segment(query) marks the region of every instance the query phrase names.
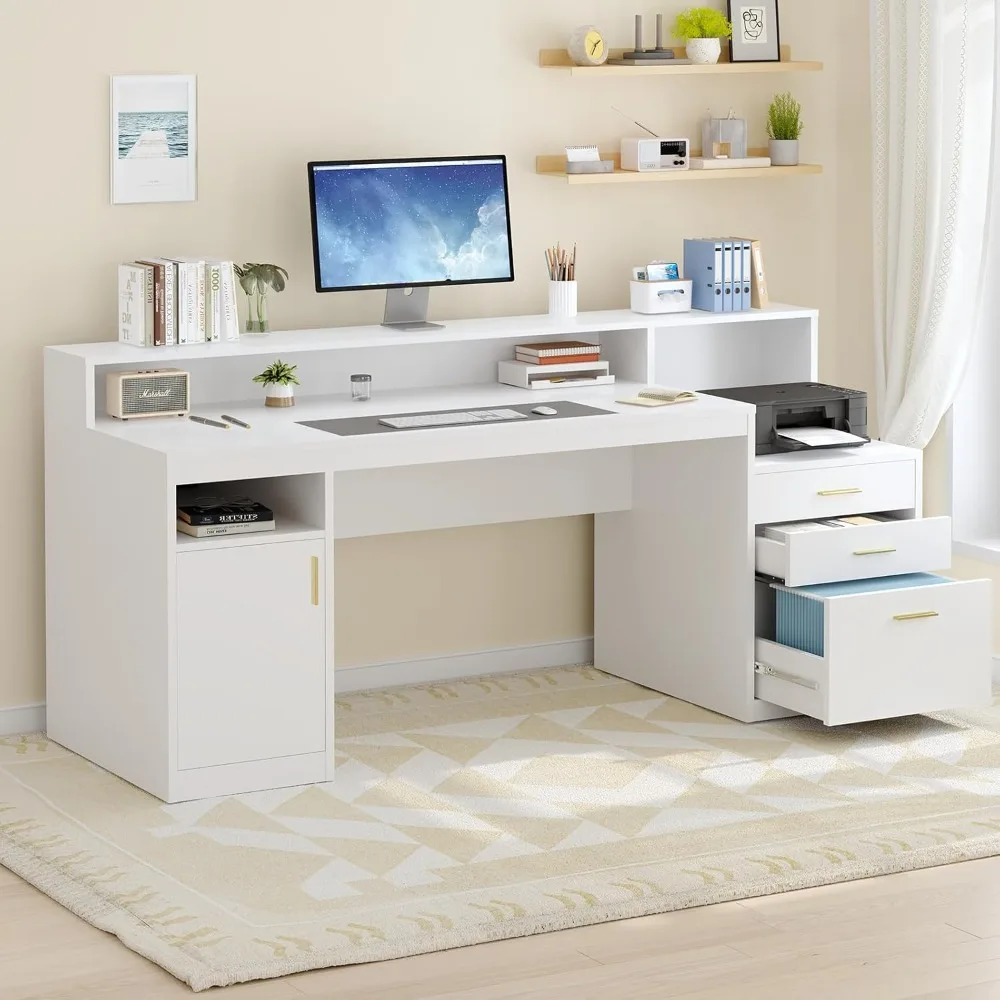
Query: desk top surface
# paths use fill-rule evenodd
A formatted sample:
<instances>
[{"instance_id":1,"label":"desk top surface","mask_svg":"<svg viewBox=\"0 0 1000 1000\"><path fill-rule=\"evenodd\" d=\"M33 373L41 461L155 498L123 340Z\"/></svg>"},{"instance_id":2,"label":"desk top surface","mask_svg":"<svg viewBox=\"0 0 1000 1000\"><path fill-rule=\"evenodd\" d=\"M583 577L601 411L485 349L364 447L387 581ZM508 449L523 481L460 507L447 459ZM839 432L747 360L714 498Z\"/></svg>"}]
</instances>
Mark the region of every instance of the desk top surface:
<instances>
[{"instance_id":1,"label":"desk top surface","mask_svg":"<svg viewBox=\"0 0 1000 1000\"><path fill-rule=\"evenodd\" d=\"M216 419L223 413L247 421L252 429L232 428L225 430L174 417L168 417L122 422L101 415L96 422L96 432L164 454L181 468L189 461L202 466L213 461L261 464L261 475L274 456L297 457L305 466L338 469L366 468L659 443L688 440L746 436L754 409L747 404L705 395L694 401L654 408L632 406L615 400L634 396L643 386L635 382L607 386L538 391L493 384L375 393L369 402L358 403L345 396L301 397L292 408L266 408L262 400L220 403L197 407L193 412ZM363 412L381 415L522 404L545 405L557 399L603 408L611 412L554 420L516 420L477 425L457 425L343 438L302 424L307 421L357 417Z\"/></svg>"}]
</instances>

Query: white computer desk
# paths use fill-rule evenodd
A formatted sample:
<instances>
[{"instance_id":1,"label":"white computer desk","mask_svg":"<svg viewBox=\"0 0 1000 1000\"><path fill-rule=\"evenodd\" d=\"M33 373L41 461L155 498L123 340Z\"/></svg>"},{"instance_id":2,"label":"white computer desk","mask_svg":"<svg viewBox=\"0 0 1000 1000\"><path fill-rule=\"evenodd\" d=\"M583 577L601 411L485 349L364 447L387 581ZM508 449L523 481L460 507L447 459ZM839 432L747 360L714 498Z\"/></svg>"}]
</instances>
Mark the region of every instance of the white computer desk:
<instances>
[{"instance_id":1,"label":"white computer desk","mask_svg":"<svg viewBox=\"0 0 1000 1000\"><path fill-rule=\"evenodd\" d=\"M439 334L394 334L374 328L282 334L225 345L146 350L108 343L48 348L45 353L46 462L47 719L51 738L167 801L324 780L334 777L334 539L588 513L595 515L595 663L603 670L748 722L789 713L754 697L753 528L750 500L753 408L713 396L653 410L615 403L651 381L679 383L652 360L658 338L683 332L679 320L613 312L560 321L537 317L455 323ZM379 414L569 399L611 410L607 415L340 437L298 425L299 421L359 414L359 405ZM511 356L511 341L587 335L600 343L622 381L616 386L534 392L490 382L497 359ZM195 413L241 416L253 429L219 430L176 418L119 423L103 415L103 379L109 370L178 366L191 371ZM266 534L198 540L175 532L176 486L211 482L236 484L274 508L279 529ZM741 341L770 339L787 366L789 342L815 343L815 312L780 307L739 321ZM303 394L292 409L266 409L248 377L276 357L298 362ZM349 371L373 373L373 399L363 405L324 388L345 390ZM688 313L690 333L714 344L727 336L727 320ZM525 567L524 582L560 586L535 564Z\"/></svg>"}]
</instances>

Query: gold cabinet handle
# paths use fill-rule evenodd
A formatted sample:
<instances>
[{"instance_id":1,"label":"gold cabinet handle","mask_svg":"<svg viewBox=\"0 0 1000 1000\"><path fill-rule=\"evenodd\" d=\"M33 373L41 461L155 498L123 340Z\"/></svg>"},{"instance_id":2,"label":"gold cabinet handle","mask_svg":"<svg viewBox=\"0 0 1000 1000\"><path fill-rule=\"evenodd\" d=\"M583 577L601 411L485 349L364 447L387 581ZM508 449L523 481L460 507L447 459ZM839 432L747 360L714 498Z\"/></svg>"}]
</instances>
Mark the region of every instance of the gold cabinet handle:
<instances>
[{"instance_id":1,"label":"gold cabinet handle","mask_svg":"<svg viewBox=\"0 0 1000 1000\"><path fill-rule=\"evenodd\" d=\"M859 494L863 492L861 488L854 487L850 488L846 488L817 491L817 495L823 497Z\"/></svg>"},{"instance_id":2,"label":"gold cabinet handle","mask_svg":"<svg viewBox=\"0 0 1000 1000\"><path fill-rule=\"evenodd\" d=\"M316 556L311 556L311 602L313 606L319 606L319 558Z\"/></svg>"},{"instance_id":3,"label":"gold cabinet handle","mask_svg":"<svg viewBox=\"0 0 1000 1000\"><path fill-rule=\"evenodd\" d=\"M939 613L935 611L924 611L922 612L917 612L904 614L894 615L893 618L896 621L907 621L930 618L939 616Z\"/></svg>"},{"instance_id":4,"label":"gold cabinet handle","mask_svg":"<svg viewBox=\"0 0 1000 1000\"><path fill-rule=\"evenodd\" d=\"M893 553L897 551L897 547L885 547L881 548L875 548L859 550L856 550L852 553L856 556L862 556Z\"/></svg>"}]
</instances>

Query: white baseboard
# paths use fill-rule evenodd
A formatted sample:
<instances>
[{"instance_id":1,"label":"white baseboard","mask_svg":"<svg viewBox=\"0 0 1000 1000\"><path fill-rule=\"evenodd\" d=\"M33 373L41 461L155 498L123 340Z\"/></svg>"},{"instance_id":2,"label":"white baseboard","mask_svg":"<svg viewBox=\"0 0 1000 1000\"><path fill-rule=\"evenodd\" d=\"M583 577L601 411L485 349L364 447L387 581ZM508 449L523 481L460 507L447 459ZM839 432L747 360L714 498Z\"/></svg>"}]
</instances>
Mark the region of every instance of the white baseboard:
<instances>
[{"instance_id":1,"label":"white baseboard","mask_svg":"<svg viewBox=\"0 0 1000 1000\"><path fill-rule=\"evenodd\" d=\"M45 731L45 707L44 702L16 707L0 708L0 737L28 733Z\"/></svg>"},{"instance_id":2,"label":"white baseboard","mask_svg":"<svg viewBox=\"0 0 1000 1000\"><path fill-rule=\"evenodd\" d=\"M387 687L455 680L460 678L517 672L593 662L593 638L575 639L410 660L337 668L334 687L338 694Z\"/></svg>"}]
</instances>

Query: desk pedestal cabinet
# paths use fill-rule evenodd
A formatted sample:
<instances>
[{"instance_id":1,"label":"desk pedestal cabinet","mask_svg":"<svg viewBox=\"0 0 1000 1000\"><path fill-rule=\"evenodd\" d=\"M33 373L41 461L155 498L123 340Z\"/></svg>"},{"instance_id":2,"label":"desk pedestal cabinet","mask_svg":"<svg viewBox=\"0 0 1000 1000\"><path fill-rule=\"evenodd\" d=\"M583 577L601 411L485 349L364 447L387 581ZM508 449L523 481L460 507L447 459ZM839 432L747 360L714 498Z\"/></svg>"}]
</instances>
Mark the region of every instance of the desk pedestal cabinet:
<instances>
[{"instance_id":1,"label":"desk pedestal cabinet","mask_svg":"<svg viewBox=\"0 0 1000 1000\"><path fill-rule=\"evenodd\" d=\"M776 305L762 312L644 317L622 312L462 321L428 333L365 328L291 332L245 342L143 350L112 343L47 348L45 355L47 684L48 731L51 738L168 802L334 779L334 541L343 538L593 513L595 537L595 663L601 669L749 723L804 712L830 724L985 702L989 695L989 583L943 581L917 595L904 591L826 600L827 641L822 657L776 644L771 583L799 586L856 576L939 570L949 548L947 518L921 521L920 454L880 443L820 456L753 456L754 411L744 403L713 397L653 411L616 403L648 383L703 387L815 379L817 317L811 310ZM570 400L608 409L607 416L419 430L348 438L323 433L298 422L357 415L347 393L351 371L373 373L372 412L399 413ZM193 412L236 415L254 426L226 431L178 420L117 423L103 414L104 382L110 372L145 368L152 362L190 370ZM619 381L612 387L533 391L495 383L497 362L511 356L514 342L592 338ZM275 511L275 531L196 539L175 531L176 490L186 485L215 483L253 495ZM887 513L893 520L826 539L801 539L783 549L754 536L757 524L861 512ZM298 363L303 382L296 408L265 410L260 399L249 400L251 375L276 355ZM531 565L524 574L542 580L545 570Z\"/></svg>"}]
</instances>

